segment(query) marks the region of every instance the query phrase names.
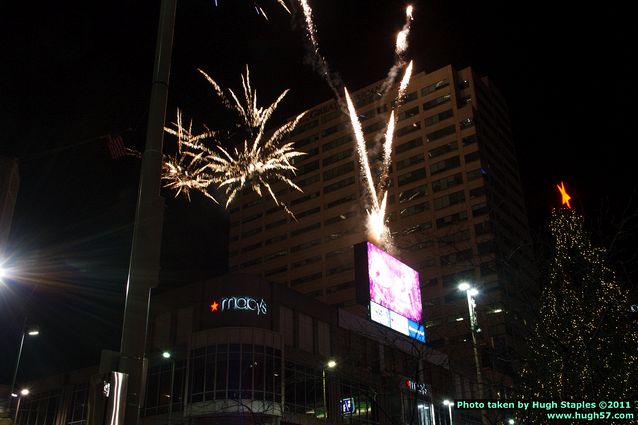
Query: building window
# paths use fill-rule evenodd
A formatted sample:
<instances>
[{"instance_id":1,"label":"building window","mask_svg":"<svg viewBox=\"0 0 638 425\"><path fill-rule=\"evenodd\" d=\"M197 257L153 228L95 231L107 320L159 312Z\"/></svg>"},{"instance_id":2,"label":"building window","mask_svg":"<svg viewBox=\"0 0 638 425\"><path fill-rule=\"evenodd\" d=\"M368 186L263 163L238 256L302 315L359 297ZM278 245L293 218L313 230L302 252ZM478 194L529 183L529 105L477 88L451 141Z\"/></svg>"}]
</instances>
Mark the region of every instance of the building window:
<instances>
[{"instance_id":1,"label":"building window","mask_svg":"<svg viewBox=\"0 0 638 425\"><path fill-rule=\"evenodd\" d=\"M403 203L411 201L418 198L423 197L427 195L427 185L421 185L410 189L408 189L399 193L399 203Z\"/></svg>"},{"instance_id":2,"label":"building window","mask_svg":"<svg viewBox=\"0 0 638 425\"><path fill-rule=\"evenodd\" d=\"M461 211L454 214L439 218L436 221L437 229L439 229L452 225L462 222L466 221L468 217L467 211Z\"/></svg>"},{"instance_id":3,"label":"building window","mask_svg":"<svg viewBox=\"0 0 638 425\"><path fill-rule=\"evenodd\" d=\"M460 160L459 156L455 156L432 164L430 168L432 175L452 169L460 166Z\"/></svg>"},{"instance_id":4,"label":"building window","mask_svg":"<svg viewBox=\"0 0 638 425\"><path fill-rule=\"evenodd\" d=\"M319 169L319 160L315 160L311 162L310 162L298 167L297 171L297 175L300 176L306 174L315 170Z\"/></svg>"},{"instance_id":5,"label":"building window","mask_svg":"<svg viewBox=\"0 0 638 425\"><path fill-rule=\"evenodd\" d=\"M489 221L485 221L480 223L475 224L474 229L475 227L475 234L478 236L486 234L489 234L491 231L491 227Z\"/></svg>"},{"instance_id":6,"label":"building window","mask_svg":"<svg viewBox=\"0 0 638 425\"><path fill-rule=\"evenodd\" d=\"M291 247L289 252L293 253L301 251L318 245L321 243L321 239L316 239Z\"/></svg>"},{"instance_id":7,"label":"building window","mask_svg":"<svg viewBox=\"0 0 638 425\"><path fill-rule=\"evenodd\" d=\"M419 114L419 107L417 106L415 107L414 107L404 111L397 114L397 121L401 121L408 118L415 116Z\"/></svg>"},{"instance_id":8,"label":"building window","mask_svg":"<svg viewBox=\"0 0 638 425\"><path fill-rule=\"evenodd\" d=\"M265 240L265 245L268 245L285 240L286 240L288 236L286 235L288 234L284 233L270 238Z\"/></svg>"},{"instance_id":9,"label":"building window","mask_svg":"<svg viewBox=\"0 0 638 425\"><path fill-rule=\"evenodd\" d=\"M316 207L305 211L298 214L296 214L297 219L300 219L304 217L312 215L319 212L320 211L320 207Z\"/></svg>"},{"instance_id":10,"label":"building window","mask_svg":"<svg viewBox=\"0 0 638 425\"><path fill-rule=\"evenodd\" d=\"M428 142L432 142L439 139L455 133L456 129L455 125L449 125L451 126L444 127L440 129L427 134L426 135L426 141Z\"/></svg>"},{"instance_id":11,"label":"building window","mask_svg":"<svg viewBox=\"0 0 638 425\"><path fill-rule=\"evenodd\" d=\"M324 221L324 225L326 226L346 220L356 215L356 213L352 211L350 212L344 213L328 219Z\"/></svg>"},{"instance_id":12,"label":"building window","mask_svg":"<svg viewBox=\"0 0 638 425\"><path fill-rule=\"evenodd\" d=\"M308 226L303 227L290 232L290 236L293 237L297 236L301 234L307 233L313 230L317 229L321 227L321 223L319 221Z\"/></svg>"},{"instance_id":13,"label":"building window","mask_svg":"<svg viewBox=\"0 0 638 425\"><path fill-rule=\"evenodd\" d=\"M350 177L346 178L335 183L333 183L324 187L324 194L333 192L344 187L350 186L350 185L354 184L355 180L355 179L354 175Z\"/></svg>"},{"instance_id":14,"label":"building window","mask_svg":"<svg viewBox=\"0 0 638 425\"><path fill-rule=\"evenodd\" d=\"M450 101L451 99L451 94L447 94L438 97L423 104L423 109L426 110L431 109L437 106Z\"/></svg>"},{"instance_id":15,"label":"building window","mask_svg":"<svg viewBox=\"0 0 638 425\"><path fill-rule=\"evenodd\" d=\"M252 244L247 246L242 249L242 253L246 253L257 249L261 247L261 242L257 242L259 243Z\"/></svg>"},{"instance_id":16,"label":"building window","mask_svg":"<svg viewBox=\"0 0 638 425\"><path fill-rule=\"evenodd\" d=\"M271 229L277 227L278 227L287 223L287 219L285 218L265 225L265 229Z\"/></svg>"},{"instance_id":17,"label":"building window","mask_svg":"<svg viewBox=\"0 0 638 425\"><path fill-rule=\"evenodd\" d=\"M352 141L352 136L348 134L337 138L329 142L325 143L322 145L322 149L324 152L345 144L351 141Z\"/></svg>"},{"instance_id":18,"label":"building window","mask_svg":"<svg viewBox=\"0 0 638 425\"><path fill-rule=\"evenodd\" d=\"M473 134L462 138L462 142L463 146L468 146L477 142L478 138L476 134Z\"/></svg>"},{"instance_id":19,"label":"building window","mask_svg":"<svg viewBox=\"0 0 638 425\"><path fill-rule=\"evenodd\" d=\"M424 203L417 204L404 209L400 211L400 216L403 218L425 211L429 209L429 203L427 202L422 202Z\"/></svg>"},{"instance_id":20,"label":"building window","mask_svg":"<svg viewBox=\"0 0 638 425\"><path fill-rule=\"evenodd\" d=\"M453 117L453 111L454 110L450 109L440 113L427 117L424 122L426 127L429 126L433 125L439 122L449 118Z\"/></svg>"},{"instance_id":21,"label":"building window","mask_svg":"<svg viewBox=\"0 0 638 425\"><path fill-rule=\"evenodd\" d=\"M396 154L400 154L407 151L419 146L423 145L422 139L419 137L414 139L413 139L401 144L397 146L395 150Z\"/></svg>"},{"instance_id":22,"label":"building window","mask_svg":"<svg viewBox=\"0 0 638 425\"><path fill-rule=\"evenodd\" d=\"M478 169L473 170L466 173L468 182L482 177L483 175L482 171L479 167Z\"/></svg>"},{"instance_id":23,"label":"building window","mask_svg":"<svg viewBox=\"0 0 638 425\"><path fill-rule=\"evenodd\" d=\"M324 167L328 165L332 164L346 158L350 158L352 155L352 149L348 149L343 151L342 151L323 159L322 164Z\"/></svg>"},{"instance_id":24,"label":"building window","mask_svg":"<svg viewBox=\"0 0 638 425\"><path fill-rule=\"evenodd\" d=\"M459 263L465 262L473 258L473 254L472 249L468 248L460 251L451 253L440 257L440 261L442 266L447 266L456 265Z\"/></svg>"},{"instance_id":25,"label":"building window","mask_svg":"<svg viewBox=\"0 0 638 425\"><path fill-rule=\"evenodd\" d=\"M456 174L437 180L432 182L432 189L434 193L453 187L459 185L463 183L463 178L461 173L456 173Z\"/></svg>"},{"instance_id":26,"label":"building window","mask_svg":"<svg viewBox=\"0 0 638 425\"><path fill-rule=\"evenodd\" d=\"M350 196L343 197L339 199L337 199L326 204L326 209L329 209L339 205L353 201L354 201L354 195L348 195Z\"/></svg>"},{"instance_id":27,"label":"building window","mask_svg":"<svg viewBox=\"0 0 638 425\"><path fill-rule=\"evenodd\" d=\"M426 177L426 171L424 168L420 168L398 176L397 180L398 186L402 186L409 183L417 181Z\"/></svg>"},{"instance_id":28,"label":"building window","mask_svg":"<svg viewBox=\"0 0 638 425\"><path fill-rule=\"evenodd\" d=\"M400 137L413 132L417 131L421 129L421 125L420 122L416 122L399 129L395 132L396 137Z\"/></svg>"},{"instance_id":29,"label":"building window","mask_svg":"<svg viewBox=\"0 0 638 425\"><path fill-rule=\"evenodd\" d=\"M434 199L434 209L437 210L453 205L461 203L465 201L465 196L463 190L462 190Z\"/></svg>"},{"instance_id":30,"label":"building window","mask_svg":"<svg viewBox=\"0 0 638 425\"><path fill-rule=\"evenodd\" d=\"M284 344L288 346L294 346L294 318L292 309L283 306L279 306L279 316L280 320L279 327L280 332L284 337Z\"/></svg>"},{"instance_id":31,"label":"building window","mask_svg":"<svg viewBox=\"0 0 638 425\"><path fill-rule=\"evenodd\" d=\"M354 171L354 162L351 161L324 172L323 175L323 181L327 181L342 175Z\"/></svg>"},{"instance_id":32,"label":"building window","mask_svg":"<svg viewBox=\"0 0 638 425\"><path fill-rule=\"evenodd\" d=\"M470 234L469 230L461 230L461 231L446 235L442 236L439 240L443 245L452 244L466 240L470 239Z\"/></svg>"},{"instance_id":33,"label":"building window","mask_svg":"<svg viewBox=\"0 0 638 425\"><path fill-rule=\"evenodd\" d=\"M257 228L242 232L241 236L242 238L246 238L253 235L260 233L262 230L262 228L261 227L257 227Z\"/></svg>"},{"instance_id":34,"label":"building window","mask_svg":"<svg viewBox=\"0 0 638 425\"><path fill-rule=\"evenodd\" d=\"M479 203L481 204L473 205L472 208L472 217L476 217L487 214L488 212L488 208L486 203Z\"/></svg>"},{"instance_id":35,"label":"building window","mask_svg":"<svg viewBox=\"0 0 638 425\"><path fill-rule=\"evenodd\" d=\"M300 180L298 180L298 186L302 188L303 188L312 184L320 181L320 174L316 174ZM278 207L277 209L274 210L278 210Z\"/></svg>"},{"instance_id":36,"label":"building window","mask_svg":"<svg viewBox=\"0 0 638 425\"><path fill-rule=\"evenodd\" d=\"M300 261L295 262L291 264L291 270L294 269L318 262L322 260L322 256L321 255L318 255L310 257L304 259Z\"/></svg>"},{"instance_id":37,"label":"building window","mask_svg":"<svg viewBox=\"0 0 638 425\"><path fill-rule=\"evenodd\" d=\"M291 280L291 287L293 287L306 283L316 280L321 279L322 275L322 272L317 272L307 275Z\"/></svg>"},{"instance_id":38,"label":"building window","mask_svg":"<svg viewBox=\"0 0 638 425\"><path fill-rule=\"evenodd\" d=\"M458 149L458 145L457 141L453 141L451 142L443 145L429 151L428 154L429 158L434 158L456 150Z\"/></svg>"},{"instance_id":39,"label":"building window","mask_svg":"<svg viewBox=\"0 0 638 425\"><path fill-rule=\"evenodd\" d=\"M281 266L274 269L266 270L268 271L264 272L264 277L268 277L288 271L287 266Z\"/></svg>"},{"instance_id":40,"label":"building window","mask_svg":"<svg viewBox=\"0 0 638 425\"><path fill-rule=\"evenodd\" d=\"M419 154L402 160L396 161L396 168L397 170L401 170L410 166L424 162L424 156L423 154Z\"/></svg>"},{"instance_id":41,"label":"building window","mask_svg":"<svg viewBox=\"0 0 638 425\"><path fill-rule=\"evenodd\" d=\"M320 193L321 192L317 191L305 195L301 197L292 200L290 204L294 206L312 199L319 197Z\"/></svg>"},{"instance_id":42,"label":"building window","mask_svg":"<svg viewBox=\"0 0 638 425\"><path fill-rule=\"evenodd\" d=\"M435 91L448 86L449 84L449 79L447 78L443 78L445 79L440 80L435 83L422 88L421 91L421 96L424 96Z\"/></svg>"}]
</instances>

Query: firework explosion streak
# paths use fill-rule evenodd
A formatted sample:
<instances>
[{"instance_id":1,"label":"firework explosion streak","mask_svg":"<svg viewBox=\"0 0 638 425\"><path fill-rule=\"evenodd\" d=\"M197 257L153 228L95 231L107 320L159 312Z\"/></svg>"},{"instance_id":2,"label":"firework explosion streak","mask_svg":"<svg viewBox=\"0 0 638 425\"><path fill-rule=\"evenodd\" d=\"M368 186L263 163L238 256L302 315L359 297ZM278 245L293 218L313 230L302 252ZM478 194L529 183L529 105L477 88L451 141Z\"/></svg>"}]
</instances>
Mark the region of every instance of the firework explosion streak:
<instances>
[{"instance_id":1,"label":"firework explosion streak","mask_svg":"<svg viewBox=\"0 0 638 425\"><path fill-rule=\"evenodd\" d=\"M208 191L209 186L216 180L209 158L215 154L203 144L203 140L215 137L215 132L207 131L198 135L192 135L192 119L186 129L183 124L181 111L177 109L177 121L172 126L176 128L165 127L164 130L169 134L176 136L178 147L176 155L164 155L162 179L166 181L165 187L176 190L176 197L183 193L190 201L190 190L197 190L214 201L218 202Z\"/></svg>"},{"instance_id":2,"label":"firework explosion streak","mask_svg":"<svg viewBox=\"0 0 638 425\"><path fill-rule=\"evenodd\" d=\"M381 172L378 185L375 185L368 157L367 147L358 117L353 103L347 89L344 89L349 114L353 130L363 179L367 184L367 191L372 205L368 211L367 229L368 235L372 241L380 245L389 247L391 244L389 231L385 223L385 215L387 196L386 183L389 176L391 161L391 150L395 125L395 113L393 109L387 122L383 147ZM396 106L398 107L409 82L412 70L412 61L406 69L398 89Z\"/></svg>"},{"instance_id":3,"label":"firework explosion streak","mask_svg":"<svg viewBox=\"0 0 638 425\"><path fill-rule=\"evenodd\" d=\"M271 185L276 182L283 182L295 190L302 191L287 175L296 171L292 159L306 154L295 150L292 142L282 143L282 141L296 126L305 113L300 114L292 120L275 130L268 139L265 135L265 126L278 105L288 92L286 89L268 108L258 107L256 90L251 89L249 71L246 67L246 76L242 75L242 85L244 98L242 103L233 91L229 89L230 99L210 76L200 69L199 71L213 87L224 106L238 114L243 126L248 132L248 139L244 141L243 146L232 150L217 146L222 155L211 152L201 157L207 162L206 172L212 171L217 188L225 190L228 197L225 207L228 207L242 189L249 187L261 197L266 191L278 205L294 218L294 215L283 202L277 199Z\"/></svg>"}]
</instances>

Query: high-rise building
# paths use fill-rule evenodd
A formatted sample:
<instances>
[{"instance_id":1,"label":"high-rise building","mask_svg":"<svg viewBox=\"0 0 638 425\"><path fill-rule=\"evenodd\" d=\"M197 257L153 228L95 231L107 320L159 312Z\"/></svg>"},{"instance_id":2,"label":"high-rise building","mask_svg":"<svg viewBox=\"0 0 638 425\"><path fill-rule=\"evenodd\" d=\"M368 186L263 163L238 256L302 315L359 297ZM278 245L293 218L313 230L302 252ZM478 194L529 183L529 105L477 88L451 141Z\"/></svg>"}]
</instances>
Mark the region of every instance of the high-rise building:
<instances>
[{"instance_id":1,"label":"high-rise building","mask_svg":"<svg viewBox=\"0 0 638 425\"><path fill-rule=\"evenodd\" d=\"M387 208L388 226L393 236L393 254L421 273L423 308L429 345L450 353L470 353L471 340L466 294L457 288L465 280L477 288L478 341L482 367L507 373L513 369L512 358L520 315L516 309L527 302L534 278L533 258L526 213L506 105L502 97L487 78L479 78L471 68L458 69L448 66L429 73L422 72L413 76L397 111ZM275 187L276 196L290 207L297 219L290 217L270 200L247 191L240 196L231 212L230 243L230 270L260 273L268 280L282 284L331 304L361 312L363 307L356 305L353 245L366 239L366 193L360 174L350 121L334 100L310 109L293 133L297 149L307 153L294 164L299 168L293 181L304 190L302 194L283 185ZM381 142L390 112L395 106L391 97L379 98L381 81L352 93L372 161L381 155Z\"/></svg>"},{"instance_id":2,"label":"high-rise building","mask_svg":"<svg viewBox=\"0 0 638 425\"><path fill-rule=\"evenodd\" d=\"M18 162L14 159L0 157L0 255L2 255L8 242L11 226L19 185L19 179Z\"/></svg>"}]
</instances>

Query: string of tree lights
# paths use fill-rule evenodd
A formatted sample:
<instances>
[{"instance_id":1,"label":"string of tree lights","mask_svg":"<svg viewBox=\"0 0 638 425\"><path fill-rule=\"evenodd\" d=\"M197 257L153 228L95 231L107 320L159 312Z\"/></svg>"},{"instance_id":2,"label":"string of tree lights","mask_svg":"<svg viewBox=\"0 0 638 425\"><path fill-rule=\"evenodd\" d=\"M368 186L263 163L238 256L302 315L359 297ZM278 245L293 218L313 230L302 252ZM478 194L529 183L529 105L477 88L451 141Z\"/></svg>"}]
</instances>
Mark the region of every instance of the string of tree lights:
<instances>
[{"instance_id":1,"label":"string of tree lights","mask_svg":"<svg viewBox=\"0 0 638 425\"><path fill-rule=\"evenodd\" d=\"M614 272L607 264L605 249L593 245L585 224L584 216L571 207L569 195L562 182L559 188L562 198L562 206L552 211L550 226L552 241L552 252L546 284L542 292L540 311L530 344L532 355L523 369L522 380L522 398L533 400L545 399L566 400L626 400L636 396L638 382L635 373L638 367L638 331L627 315L628 293L618 282ZM549 423L543 411L529 411L524 419L525 423L545 424Z\"/></svg>"}]
</instances>

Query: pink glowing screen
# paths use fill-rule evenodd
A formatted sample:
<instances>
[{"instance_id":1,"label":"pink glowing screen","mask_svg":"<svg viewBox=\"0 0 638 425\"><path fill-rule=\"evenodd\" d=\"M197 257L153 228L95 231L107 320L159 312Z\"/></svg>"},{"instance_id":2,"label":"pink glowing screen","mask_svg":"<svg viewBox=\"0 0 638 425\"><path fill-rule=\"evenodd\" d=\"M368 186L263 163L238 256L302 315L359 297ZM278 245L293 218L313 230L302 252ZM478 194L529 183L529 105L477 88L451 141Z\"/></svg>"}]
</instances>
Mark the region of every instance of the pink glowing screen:
<instances>
[{"instance_id":1,"label":"pink glowing screen","mask_svg":"<svg viewBox=\"0 0 638 425\"><path fill-rule=\"evenodd\" d=\"M370 300L420 324L422 317L422 309L421 296L418 272L412 269L369 242L367 244Z\"/></svg>"}]
</instances>

